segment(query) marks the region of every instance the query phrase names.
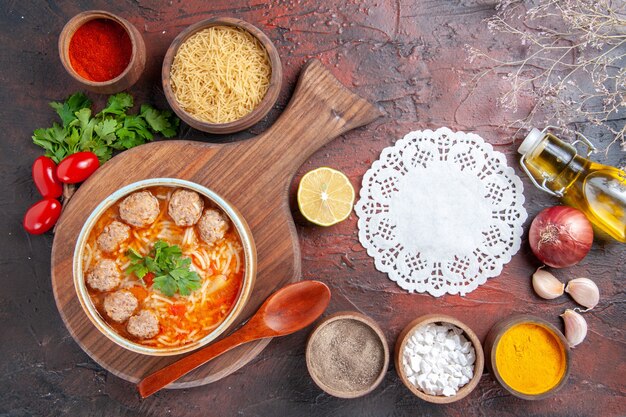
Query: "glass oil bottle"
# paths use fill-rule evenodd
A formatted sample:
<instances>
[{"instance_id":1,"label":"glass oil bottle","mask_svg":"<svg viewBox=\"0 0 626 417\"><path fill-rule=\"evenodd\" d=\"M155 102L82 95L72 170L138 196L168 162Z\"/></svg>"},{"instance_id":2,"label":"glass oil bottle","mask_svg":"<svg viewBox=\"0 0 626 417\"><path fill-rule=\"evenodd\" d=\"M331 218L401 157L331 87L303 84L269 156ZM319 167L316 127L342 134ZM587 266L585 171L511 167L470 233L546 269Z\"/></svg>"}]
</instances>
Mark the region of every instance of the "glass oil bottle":
<instances>
[{"instance_id":1,"label":"glass oil bottle","mask_svg":"<svg viewBox=\"0 0 626 417\"><path fill-rule=\"evenodd\" d=\"M626 242L626 173L618 168L597 163L587 159L596 149L583 135L579 134L580 139L572 144L565 143L545 129L543 131L533 128L517 150L521 155L520 164L535 186L540 189L562 199L564 203L584 212L589 220L599 229L620 242ZM583 143L588 147L587 157L580 156L574 146L578 143Z\"/></svg>"}]
</instances>

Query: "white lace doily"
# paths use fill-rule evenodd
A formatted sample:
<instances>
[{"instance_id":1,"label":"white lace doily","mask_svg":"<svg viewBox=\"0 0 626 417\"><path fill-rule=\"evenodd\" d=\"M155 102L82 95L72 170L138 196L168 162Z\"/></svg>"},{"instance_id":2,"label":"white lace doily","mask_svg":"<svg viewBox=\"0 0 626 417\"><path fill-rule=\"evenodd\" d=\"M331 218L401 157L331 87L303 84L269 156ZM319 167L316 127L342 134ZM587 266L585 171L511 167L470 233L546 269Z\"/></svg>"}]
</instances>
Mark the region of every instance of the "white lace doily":
<instances>
[{"instance_id":1,"label":"white lace doily","mask_svg":"<svg viewBox=\"0 0 626 417\"><path fill-rule=\"evenodd\" d=\"M360 242L374 259L376 268L385 273L401 287L411 292L427 292L434 296L440 296L447 293L465 295L501 272L503 267L519 249L523 223L528 215L523 206L524 199L522 182L512 168L507 166L505 155L496 151L478 135L441 128L436 131L427 130L411 132L393 146L383 150L380 157L364 175L359 201L356 205Z\"/></svg>"}]
</instances>

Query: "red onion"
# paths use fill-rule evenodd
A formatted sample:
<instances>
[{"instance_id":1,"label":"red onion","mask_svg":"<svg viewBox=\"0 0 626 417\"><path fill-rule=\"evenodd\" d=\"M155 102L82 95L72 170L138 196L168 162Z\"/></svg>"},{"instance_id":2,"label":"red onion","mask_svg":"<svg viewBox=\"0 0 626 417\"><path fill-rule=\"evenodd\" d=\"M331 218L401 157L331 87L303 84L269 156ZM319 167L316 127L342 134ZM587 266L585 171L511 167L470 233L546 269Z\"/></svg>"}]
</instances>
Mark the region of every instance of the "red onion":
<instances>
[{"instance_id":1,"label":"red onion","mask_svg":"<svg viewBox=\"0 0 626 417\"><path fill-rule=\"evenodd\" d=\"M574 208L563 206L556 206L542 210L535 218L530 226L529 239L531 248L536 257L547 265L556 268L568 267L576 264L582 260L590 250L593 240L593 230L591 224L583 212Z\"/></svg>"}]
</instances>

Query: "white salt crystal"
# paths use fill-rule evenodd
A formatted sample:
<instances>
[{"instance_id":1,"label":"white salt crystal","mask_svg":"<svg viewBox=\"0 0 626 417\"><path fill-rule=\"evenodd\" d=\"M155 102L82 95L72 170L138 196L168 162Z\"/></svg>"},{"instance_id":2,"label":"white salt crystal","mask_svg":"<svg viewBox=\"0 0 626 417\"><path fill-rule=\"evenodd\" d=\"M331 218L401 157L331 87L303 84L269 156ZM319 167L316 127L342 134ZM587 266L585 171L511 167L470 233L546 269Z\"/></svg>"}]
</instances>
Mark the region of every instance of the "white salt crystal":
<instances>
[{"instance_id":1,"label":"white salt crystal","mask_svg":"<svg viewBox=\"0 0 626 417\"><path fill-rule=\"evenodd\" d=\"M454 395L459 388L467 384L473 375L473 364L475 360L475 352L473 346L465 337L460 329L452 325L440 325L430 324L421 327L413 332L410 336L403 353L403 361L404 369L410 383L427 393L433 395Z\"/></svg>"},{"instance_id":2,"label":"white salt crystal","mask_svg":"<svg viewBox=\"0 0 626 417\"><path fill-rule=\"evenodd\" d=\"M432 395L436 395L435 389L436 387L430 381L426 381L424 384L424 388L427 393Z\"/></svg>"},{"instance_id":3,"label":"white salt crystal","mask_svg":"<svg viewBox=\"0 0 626 417\"><path fill-rule=\"evenodd\" d=\"M445 347L449 350L453 350L455 349L457 345L454 340L450 338L451 339L446 339L444 342Z\"/></svg>"},{"instance_id":4,"label":"white salt crystal","mask_svg":"<svg viewBox=\"0 0 626 417\"><path fill-rule=\"evenodd\" d=\"M416 353L424 355L424 354L428 354L431 351L432 347L433 346L427 345L417 345L414 350Z\"/></svg>"},{"instance_id":5,"label":"white salt crystal","mask_svg":"<svg viewBox=\"0 0 626 417\"><path fill-rule=\"evenodd\" d=\"M422 359L421 356L417 355L413 356L412 355L409 359L410 368L411 368L414 370L419 370L420 368L420 363Z\"/></svg>"},{"instance_id":6,"label":"white salt crystal","mask_svg":"<svg viewBox=\"0 0 626 417\"><path fill-rule=\"evenodd\" d=\"M473 349L470 351L469 351L467 355L468 363L469 364L471 365L474 364L475 360L475 353Z\"/></svg>"}]
</instances>

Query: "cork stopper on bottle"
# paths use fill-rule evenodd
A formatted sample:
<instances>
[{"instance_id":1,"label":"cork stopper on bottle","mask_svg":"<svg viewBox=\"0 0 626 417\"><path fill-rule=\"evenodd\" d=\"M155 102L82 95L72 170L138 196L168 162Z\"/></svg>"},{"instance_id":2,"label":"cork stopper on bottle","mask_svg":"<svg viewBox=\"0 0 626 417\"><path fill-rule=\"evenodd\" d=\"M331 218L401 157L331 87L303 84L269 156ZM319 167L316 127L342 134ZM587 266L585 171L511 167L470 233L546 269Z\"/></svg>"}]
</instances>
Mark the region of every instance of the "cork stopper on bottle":
<instances>
[{"instance_id":1,"label":"cork stopper on bottle","mask_svg":"<svg viewBox=\"0 0 626 417\"><path fill-rule=\"evenodd\" d=\"M532 128L524 140L521 144L518 149L518 153L523 155L527 154L533 150L539 143L544 136L542 132L536 128Z\"/></svg>"}]
</instances>

